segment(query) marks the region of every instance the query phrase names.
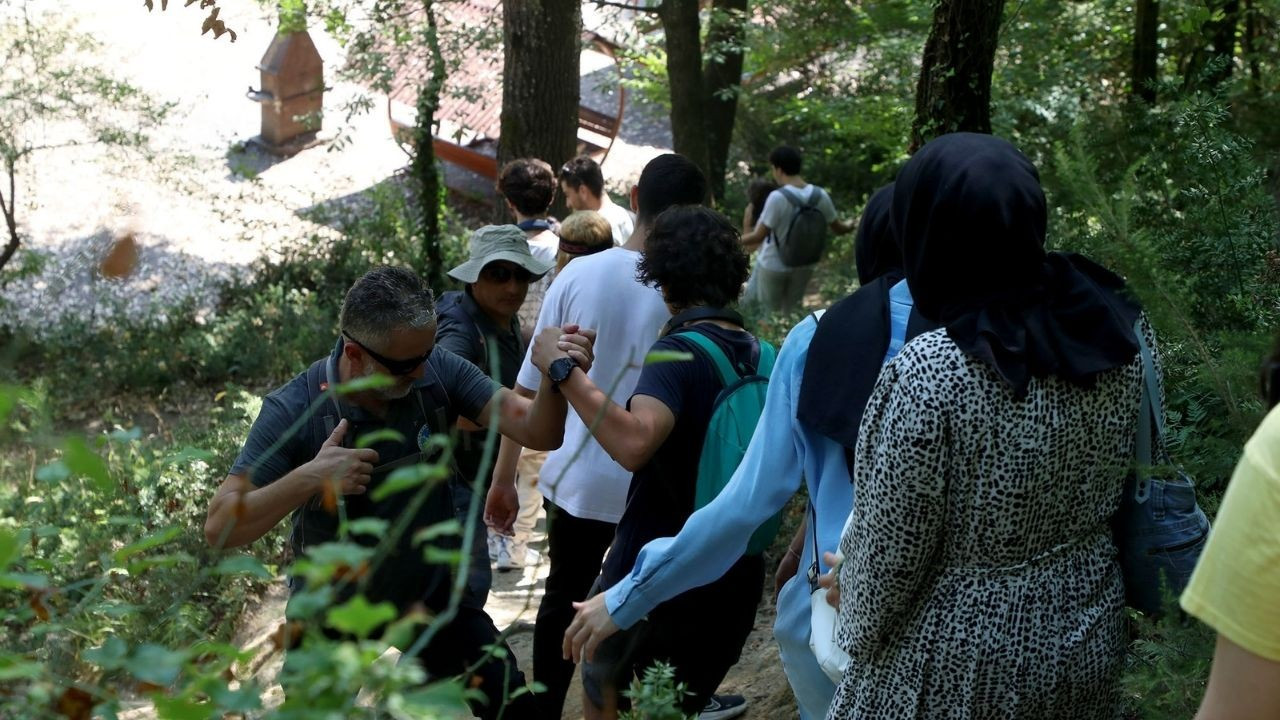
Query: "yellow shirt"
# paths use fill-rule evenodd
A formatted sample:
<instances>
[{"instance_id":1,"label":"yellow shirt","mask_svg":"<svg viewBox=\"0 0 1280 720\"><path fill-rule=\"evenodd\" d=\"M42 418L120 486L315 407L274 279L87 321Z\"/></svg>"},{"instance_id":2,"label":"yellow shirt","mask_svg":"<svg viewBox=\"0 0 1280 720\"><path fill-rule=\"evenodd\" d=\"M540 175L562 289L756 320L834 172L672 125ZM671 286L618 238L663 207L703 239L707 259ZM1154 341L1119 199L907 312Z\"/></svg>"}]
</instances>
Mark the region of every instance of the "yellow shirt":
<instances>
[{"instance_id":1,"label":"yellow shirt","mask_svg":"<svg viewBox=\"0 0 1280 720\"><path fill-rule=\"evenodd\" d=\"M1212 532L1188 586L1181 597L1182 608L1234 643L1263 658L1280 662L1280 406L1269 413L1247 444L1226 492Z\"/></svg>"}]
</instances>

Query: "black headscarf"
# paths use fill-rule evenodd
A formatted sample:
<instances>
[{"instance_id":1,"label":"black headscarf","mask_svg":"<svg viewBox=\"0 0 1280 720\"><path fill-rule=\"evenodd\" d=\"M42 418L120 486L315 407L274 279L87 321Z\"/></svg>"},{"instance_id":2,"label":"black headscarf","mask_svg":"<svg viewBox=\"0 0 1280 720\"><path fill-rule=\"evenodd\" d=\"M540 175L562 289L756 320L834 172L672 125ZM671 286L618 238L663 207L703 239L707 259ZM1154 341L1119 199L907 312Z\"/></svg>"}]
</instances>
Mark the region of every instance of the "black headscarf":
<instances>
[{"instance_id":1,"label":"black headscarf","mask_svg":"<svg viewBox=\"0 0 1280 720\"><path fill-rule=\"evenodd\" d=\"M863 411L878 378L889 343L890 325L889 289L903 278L901 250L890 227L893 188L891 184L876 190L863 212L855 240L855 255L861 288L833 305L822 317L809 347L797 409L797 419L851 451L855 446ZM913 311L908 323L907 340L936 326Z\"/></svg>"},{"instance_id":2,"label":"black headscarf","mask_svg":"<svg viewBox=\"0 0 1280 720\"><path fill-rule=\"evenodd\" d=\"M893 182L876 190L869 199L860 219L855 238L855 261L860 285L868 285L877 278L892 272L900 279L903 274L901 249L890 227L893 190Z\"/></svg>"},{"instance_id":3,"label":"black headscarf","mask_svg":"<svg viewBox=\"0 0 1280 720\"><path fill-rule=\"evenodd\" d=\"M1054 375L1079 386L1091 387L1098 374L1130 362L1139 350L1132 326L1141 308L1124 293L1123 279L1080 255L1045 252L1046 204L1035 166L1009 142L989 135L956 132L930 141L904 166L895 184L892 217L903 251L905 272L920 314L945 326L950 337L964 352L990 366L1021 398L1031 378Z\"/></svg>"}]
</instances>

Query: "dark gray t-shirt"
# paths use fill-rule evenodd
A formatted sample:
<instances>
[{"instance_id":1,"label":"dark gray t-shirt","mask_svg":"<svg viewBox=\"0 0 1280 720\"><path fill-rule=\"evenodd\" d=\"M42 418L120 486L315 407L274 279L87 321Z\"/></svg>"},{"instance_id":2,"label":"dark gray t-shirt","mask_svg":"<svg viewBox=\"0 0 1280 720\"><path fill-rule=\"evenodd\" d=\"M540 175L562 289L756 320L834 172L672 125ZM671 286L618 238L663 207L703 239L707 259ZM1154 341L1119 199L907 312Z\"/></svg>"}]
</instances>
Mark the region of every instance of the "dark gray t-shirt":
<instances>
[{"instance_id":1,"label":"dark gray t-shirt","mask_svg":"<svg viewBox=\"0 0 1280 720\"><path fill-rule=\"evenodd\" d=\"M475 421L499 387L472 364L439 346L432 352L425 375L407 396L389 403L385 418L375 416L341 400L337 408L326 398L309 417L310 404L324 392L324 363L335 365L342 346L341 340L331 356L268 395L230 474L246 475L256 487L266 486L313 459L340 416L350 422L343 444L349 447L361 436L385 429L397 431L403 440L387 439L370 446L380 455L367 493L343 498L347 518L375 517L394 523L409 504L413 491L398 493L375 503L371 493L395 468L430 459L420 453L422 442L431 434L451 432L459 415ZM372 573L364 592L373 603L387 599L403 609L420 600L437 612L447 603L451 568L425 562L422 548L412 546L415 531L453 518L453 499L447 482L428 493L394 549ZM315 545L336 539L339 519L315 497L294 510L291 543L296 556ZM382 538L357 535L355 541L373 546ZM433 542L443 548L456 546L456 536Z\"/></svg>"},{"instance_id":2,"label":"dark gray t-shirt","mask_svg":"<svg viewBox=\"0 0 1280 720\"><path fill-rule=\"evenodd\" d=\"M306 371L266 396L243 447L230 470L230 474L247 474L254 485L260 487L267 485L314 458L321 446L304 422L292 435L288 430L306 415L310 399L323 391L318 388L308 391ZM423 414L415 401L420 393L430 395L429 385L438 383L447 399L446 415L451 426L459 415L475 422L499 386L477 368L443 347L435 347L428 361L428 371L408 396L390 404L386 421L420 419L430 425L435 419L419 417ZM342 416L363 426L377 423L369 414L354 406L342 402ZM316 411L320 414L333 413L332 405L327 403ZM344 444L350 446L357 438L349 431ZM431 432L448 432L451 427L430 427ZM416 433L405 438L416 449ZM329 359L333 361L341 350L341 342Z\"/></svg>"}]
</instances>

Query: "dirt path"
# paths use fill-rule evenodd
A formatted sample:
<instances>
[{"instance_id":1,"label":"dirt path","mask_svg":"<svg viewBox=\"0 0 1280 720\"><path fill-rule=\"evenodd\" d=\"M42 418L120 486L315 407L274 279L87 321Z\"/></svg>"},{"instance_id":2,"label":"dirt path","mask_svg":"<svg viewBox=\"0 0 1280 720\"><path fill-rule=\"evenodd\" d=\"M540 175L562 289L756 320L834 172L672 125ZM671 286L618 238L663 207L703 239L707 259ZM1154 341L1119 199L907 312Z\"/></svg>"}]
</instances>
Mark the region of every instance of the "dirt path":
<instances>
[{"instance_id":1,"label":"dirt path","mask_svg":"<svg viewBox=\"0 0 1280 720\"><path fill-rule=\"evenodd\" d=\"M798 717L789 687L782 672L776 644L772 639L773 605L767 598L758 610L755 627L744 648L741 660L730 672L721 687L723 691L743 694L751 703L746 717L761 720L788 720ZM545 541L541 519L530 546L539 552L540 561L519 571L495 573L493 586L486 609L500 629L512 628L509 643L524 672L531 676L532 625L548 570L544 555ZM264 706L274 708L284 699L277 679L283 656L272 650L271 637L283 619L286 593L282 581L273 586L260 603L245 614L233 641L235 645L255 652L256 656L242 671L242 677L249 674L265 687ZM582 717L581 685L575 677L562 718L572 720ZM132 720L141 720L150 716L146 709L139 709Z\"/></svg>"}]
</instances>

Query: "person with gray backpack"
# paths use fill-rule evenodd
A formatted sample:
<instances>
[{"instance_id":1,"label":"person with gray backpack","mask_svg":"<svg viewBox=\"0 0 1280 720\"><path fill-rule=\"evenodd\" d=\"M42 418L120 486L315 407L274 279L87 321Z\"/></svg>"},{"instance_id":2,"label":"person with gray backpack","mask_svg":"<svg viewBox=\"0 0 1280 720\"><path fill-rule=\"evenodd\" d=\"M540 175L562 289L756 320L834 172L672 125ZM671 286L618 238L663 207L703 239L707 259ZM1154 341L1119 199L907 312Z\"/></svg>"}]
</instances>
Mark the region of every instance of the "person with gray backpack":
<instances>
[{"instance_id":1,"label":"person with gray backpack","mask_svg":"<svg viewBox=\"0 0 1280 720\"><path fill-rule=\"evenodd\" d=\"M851 232L855 225L837 219L833 202L825 189L808 183L801 175L803 160L799 151L789 146L778 146L769 155L773 178L779 187L769 195L754 227L744 226L741 240L745 249L751 251L759 248L759 253L747 286L746 299L758 303L771 312L789 312L798 308L814 270L826 251L829 233L840 234Z\"/></svg>"}]
</instances>

